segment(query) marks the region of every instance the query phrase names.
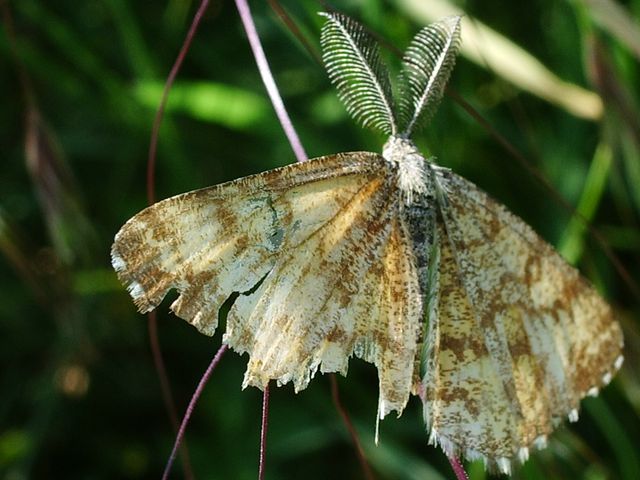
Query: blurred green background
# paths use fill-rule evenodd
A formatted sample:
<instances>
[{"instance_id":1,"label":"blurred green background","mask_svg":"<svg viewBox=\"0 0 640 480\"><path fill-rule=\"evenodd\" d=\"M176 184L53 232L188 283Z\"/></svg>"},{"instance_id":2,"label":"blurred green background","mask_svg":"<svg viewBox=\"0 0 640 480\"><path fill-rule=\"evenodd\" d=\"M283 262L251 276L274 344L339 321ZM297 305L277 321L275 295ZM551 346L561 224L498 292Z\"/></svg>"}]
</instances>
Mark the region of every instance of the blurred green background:
<instances>
[{"instance_id":1,"label":"blurred green background","mask_svg":"<svg viewBox=\"0 0 640 480\"><path fill-rule=\"evenodd\" d=\"M197 5L189 0L169 0L164 2L0 0L3 17L0 39L0 153L0 476L7 479L46 478L159 478L174 440L150 352L146 317L138 314L110 268L109 250L114 234L126 220L146 205L146 160L151 128L161 89ZM625 332L625 364L613 383L598 398L584 400L579 423L560 427L546 450L537 453L513 478L640 479L639 301L629 281L621 277L592 234L557 200L559 195L588 218L637 282L640 256L640 1L587 0L501 2L471 1L455 3L472 19L485 24L539 60L555 78L593 92L576 98L526 65L523 85L504 76L517 70L518 54L498 54L498 66L488 67L494 42L485 46L478 64L461 57L449 85L525 156L527 163L553 187L547 188L449 95L429 127L415 136L420 147L499 198L579 266L617 310ZM169 102L160 135L156 184L158 199L295 161L268 100L233 2L212 1ZM283 0L280 4L300 33L298 38L266 2L252 1L255 22L286 105L310 157L354 149L380 151L383 138L358 127L347 117L317 59L321 3L310 0ZM266 479L363 478L354 450L332 401L328 378L318 375L307 390L295 395L290 385L272 390ZM198 479L252 479L257 477L262 395L257 389L239 390L246 358L229 351L213 375L188 428L187 441L192 471ZM401 419L389 418L381 424L381 445L373 446L378 384L374 368L354 359L347 378L338 378L343 402L352 417L378 479L431 479L454 478L442 451L428 446L418 401L413 398ZM158 309L159 338L179 412L183 410L222 338L206 338L168 312L169 300ZM429 0L351 1L333 3L401 50L441 3ZM544 95L555 96L587 112L575 115L567 104L548 102ZM468 464L471 479L485 478L481 464ZM184 470L177 464L172 478L183 478ZM397 65L393 48L384 52Z\"/></svg>"}]
</instances>

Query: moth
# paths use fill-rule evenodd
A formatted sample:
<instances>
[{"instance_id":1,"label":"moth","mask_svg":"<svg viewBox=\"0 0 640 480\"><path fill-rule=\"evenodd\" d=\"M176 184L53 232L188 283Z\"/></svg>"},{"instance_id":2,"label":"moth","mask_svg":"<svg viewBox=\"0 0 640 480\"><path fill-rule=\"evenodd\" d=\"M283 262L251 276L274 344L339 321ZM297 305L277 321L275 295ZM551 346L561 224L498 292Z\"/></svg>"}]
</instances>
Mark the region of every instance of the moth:
<instances>
[{"instance_id":1,"label":"moth","mask_svg":"<svg viewBox=\"0 0 640 480\"><path fill-rule=\"evenodd\" d=\"M389 75L381 61L378 46L358 23L338 13L323 13L326 20L320 35L326 69L349 113L359 122L390 135L380 154L369 152L339 153L287 166L163 200L132 217L116 235L111 254L113 266L141 313L152 311L172 288L180 293L170 309L208 336L215 333L220 306L234 293L238 295L229 312L223 342L249 359L243 385L263 388L273 379L280 385L292 382L296 391L304 389L317 371L346 373L351 355L376 365L379 381L378 420L394 410L400 416L411 394L421 398L430 443L440 445L447 455L484 460L487 469L510 474L514 463L526 461L531 447L543 448L549 435L564 419L577 420L580 400L605 386L622 364L622 333L610 307L586 280L520 219L473 184L420 154L409 135L433 115L454 65L460 42L460 17L448 17L419 31L403 56L399 82L400 102L394 103Z\"/></svg>"}]
</instances>

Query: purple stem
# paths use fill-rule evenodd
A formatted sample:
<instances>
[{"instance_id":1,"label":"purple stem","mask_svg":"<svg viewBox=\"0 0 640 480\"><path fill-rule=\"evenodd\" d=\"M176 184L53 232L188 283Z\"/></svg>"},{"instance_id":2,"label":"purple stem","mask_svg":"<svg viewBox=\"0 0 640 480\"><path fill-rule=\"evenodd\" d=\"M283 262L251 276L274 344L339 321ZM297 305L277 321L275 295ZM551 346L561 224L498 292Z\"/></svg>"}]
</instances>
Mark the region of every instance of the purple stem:
<instances>
[{"instance_id":1,"label":"purple stem","mask_svg":"<svg viewBox=\"0 0 640 480\"><path fill-rule=\"evenodd\" d=\"M254 55L260 75L270 97L272 104L298 162L303 162L308 158L287 112L272 74L253 21L250 9L246 0L235 0L238 11L247 35L248 40ZM258 480L263 480L265 473L266 449L266 439L268 427L269 393L269 385L266 384L263 394L262 419L261 428Z\"/></svg>"},{"instance_id":2,"label":"purple stem","mask_svg":"<svg viewBox=\"0 0 640 480\"><path fill-rule=\"evenodd\" d=\"M209 4L209 0L202 0L176 59L166 80L160 103L154 119L150 140L147 163L147 199L149 206L155 202L155 174L158 142L160 126L163 118L169 92L175 80L200 23ZM176 428L178 423L176 411L159 344L155 312L151 312L148 318L149 338L155 366L160 382L163 397L172 425ZM186 479L192 479L193 475L187 448L183 445L181 452ZM176 446L180 445L179 437L176 437ZM168 464L168 469L174 459L170 458ZM171 454L175 456L175 451Z\"/></svg>"},{"instance_id":3,"label":"purple stem","mask_svg":"<svg viewBox=\"0 0 640 480\"><path fill-rule=\"evenodd\" d=\"M335 374L329 374L332 397L334 405L341 417L347 429L355 447L356 453L366 480L374 480L374 475L367 461L357 432L346 410L341 403L337 381Z\"/></svg>"},{"instance_id":4,"label":"purple stem","mask_svg":"<svg viewBox=\"0 0 640 480\"><path fill-rule=\"evenodd\" d=\"M450 456L446 455L449 461L456 476L457 480L470 480L464 469L463 465L457 457Z\"/></svg>"},{"instance_id":5,"label":"purple stem","mask_svg":"<svg viewBox=\"0 0 640 480\"><path fill-rule=\"evenodd\" d=\"M238 11L247 35L248 40L256 60L257 66L277 115L295 155L298 162L304 161L308 158L297 134L289 117L271 72L252 18L249 6L246 0L235 0Z\"/></svg>"},{"instance_id":6,"label":"purple stem","mask_svg":"<svg viewBox=\"0 0 640 480\"><path fill-rule=\"evenodd\" d=\"M160 382L161 390L166 409L169 415L171 425L176 433L180 430L175 405L164 361L162 356L157 329L157 316L155 310L148 314L148 322L149 339L155 368ZM180 452L185 479L192 480L194 477L186 442L180 446Z\"/></svg>"},{"instance_id":7,"label":"purple stem","mask_svg":"<svg viewBox=\"0 0 640 480\"><path fill-rule=\"evenodd\" d=\"M189 29L182 46L166 80L160 103L153 124L148 155L147 170L147 195L149 206L155 202L155 171L157 146L160 126L164 115L165 106L167 102L169 92L175 80L192 42L200 23L209 4L209 0L202 0Z\"/></svg>"},{"instance_id":8,"label":"purple stem","mask_svg":"<svg viewBox=\"0 0 640 480\"><path fill-rule=\"evenodd\" d=\"M235 0L241 18L260 73L280 122L293 150L298 162L304 161L308 158L289 117L272 75L253 21L247 0ZM346 412L342 406L339 399L337 385L334 377L332 375L332 394L339 412L348 429L355 446L358 457L363 469L364 474L367 479L374 478L363 452L358 436ZM269 400L268 384L263 394L262 426L260 452L259 480L263 480L265 459L268 406Z\"/></svg>"},{"instance_id":9,"label":"purple stem","mask_svg":"<svg viewBox=\"0 0 640 480\"><path fill-rule=\"evenodd\" d=\"M266 440L268 425L269 397L269 386L268 382L264 389L263 394L262 416L259 459L259 467L258 480L263 480L265 473L266 449Z\"/></svg>"},{"instance_id":10,"label":"purple stem","mask_svg":"<svg viewBox=\"0 0 640 480\"><path fill-rule=\"evenodd\" d=\"M213 371L228 348L227 344L223 344L217 352L201 379L188 405L177 435L169 458L162 477L162 480L167 480L173 464L178 449L182 441L188 423L199 398Z\"/></svg>"}]
</instances>

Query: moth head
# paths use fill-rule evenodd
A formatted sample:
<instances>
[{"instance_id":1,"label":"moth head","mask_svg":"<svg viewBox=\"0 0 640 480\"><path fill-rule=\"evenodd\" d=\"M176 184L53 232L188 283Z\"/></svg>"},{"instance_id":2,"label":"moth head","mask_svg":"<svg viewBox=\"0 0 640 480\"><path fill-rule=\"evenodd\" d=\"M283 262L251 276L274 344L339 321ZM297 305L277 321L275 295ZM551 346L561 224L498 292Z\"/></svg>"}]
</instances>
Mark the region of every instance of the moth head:
<instances>
[{"instance_id":1,"label":"moth head","mask_svg":"<svg viewBox=\"0 0 640 480\"><path fill-rule=\"evenodd\" d=\"M400 163L402 159L411 156L418 156L422 158L421 154L412 140L409 138L401 136L392 135L385 143L383 147L382 156L388 161L395 163Z\"/></svg>"}]
</instances>

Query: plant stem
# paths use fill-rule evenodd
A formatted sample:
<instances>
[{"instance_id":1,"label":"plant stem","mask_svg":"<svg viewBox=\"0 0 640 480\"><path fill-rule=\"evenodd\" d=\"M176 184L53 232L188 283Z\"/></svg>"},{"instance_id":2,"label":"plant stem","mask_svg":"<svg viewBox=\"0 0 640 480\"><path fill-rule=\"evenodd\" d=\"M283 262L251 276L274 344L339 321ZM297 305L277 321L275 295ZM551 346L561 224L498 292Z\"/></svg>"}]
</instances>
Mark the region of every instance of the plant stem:
<instances>
[{"instance_id":1,"label":"plant stem","mask_svg":"<svg viewBox=\"0 0 640 480\"><path fill-rule=\"evenodd\" d=\"M243 24L261 76L277 115L298 162L304 161L308 158L287 112L271 72L252 18L249 6L246 0L235 0L236 5Z\"/></svg>"},{"instance_id":2,"label":"plant stem","mask_svg":"<svg viewBox=\"0 0 640 480\"><path fill-rule=\"evenodd\" d=\"M167 480L173 464L178 449L182 441L187 426L197 402L213 371L228 348L227 344L223 344L217 352L208 367L201 379L188 405L177 435L175 441L174 445L163 474L162 480Z\"/></svg>"},{"instance_id":3,"label":"plant stem","mask_svg":"<svg viewBox=\"0 0 640 480\"><path fill-rule=\"evenodd\" d=\"M360 463L366 480L372 480L375 478L367 461L357 432L355 429L347 412L340 401L338 386L335 374L329 374L331 385L332 398L335 406L343 421L349 433L356 450L357 457Z\"/></svg>"},{"instance_id":4,"label":"plant stem","mask_svg":"<svg viewBox=\"0 0 640 480\"><path fill-rule=\"evenodd\" d=\"M465 471L463 466L459 459L456 457L451 456L447 456L448 459L456 476L457 480L469 480L469 478Z\"/></svg>"},{"instance_id":5,"label":"plant stem","mask_svg":"<svg viewBox=\"0 0 640 480\"><path fill-rule=\"evenodd\" d=\"M259 461L259 470L258 479L263 480L265 473L266 451L266 440L268 425L269 397L269 386L268 382L264 389L263 394L262 416Z\"/></svg>"}]
</instances>

